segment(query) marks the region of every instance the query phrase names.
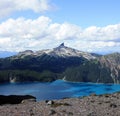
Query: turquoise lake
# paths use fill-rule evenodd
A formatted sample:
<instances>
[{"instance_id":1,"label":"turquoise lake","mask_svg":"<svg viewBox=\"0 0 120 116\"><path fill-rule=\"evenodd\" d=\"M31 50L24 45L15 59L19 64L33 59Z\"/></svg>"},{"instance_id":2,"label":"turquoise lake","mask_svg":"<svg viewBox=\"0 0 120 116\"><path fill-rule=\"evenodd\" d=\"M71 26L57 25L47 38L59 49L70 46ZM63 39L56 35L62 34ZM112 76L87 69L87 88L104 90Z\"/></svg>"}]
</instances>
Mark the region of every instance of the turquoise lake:
<instances>
[{"instance_id":1,"label":"turquoise lake","mask_svg":"<svg viewBox=\"0 0 120 116\"><path fill-rule=\"evenodd\" d=\"M8 83L0 84L0 95L25 95L27 94L35 96L37 99L37 101L49 99L59 99L67 97L76 97L87 96L93 93L96 93L97 95L102 94L109 93L113 93L119 91L120 91L120 84L103 84L85 83L76 83L68 82L60 80L55 81L50 83L31 82L27 83Z\"/></svg>"}]
</instances>

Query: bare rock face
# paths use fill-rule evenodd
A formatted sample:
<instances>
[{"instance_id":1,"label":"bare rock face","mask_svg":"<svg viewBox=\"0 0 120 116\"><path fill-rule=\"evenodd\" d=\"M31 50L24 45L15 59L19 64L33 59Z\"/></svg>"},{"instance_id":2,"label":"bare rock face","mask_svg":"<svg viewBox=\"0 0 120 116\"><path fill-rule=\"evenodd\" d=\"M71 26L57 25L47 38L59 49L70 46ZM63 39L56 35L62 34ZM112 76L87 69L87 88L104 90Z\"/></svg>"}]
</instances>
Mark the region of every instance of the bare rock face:
<instances>
[{"instance_id":1,"label":"bare rock face","mask_svg":"<svg viewBox=\"0 0 120 116\"><path fill-rule=\"evenodd\" d=\"M104 67L105 67L109 69L110 71L110 75L113 80L113 82L118 84L119 82L120 84L120 77L119 79L120 73L120 53L115 53L107 55L101 57L100 60L99 60L103 68Z\"/></svg>"},{"instance_id":2,"label":"bare rock face","mask_svg":"<svg viewBox=\"0 0 120 116\"><path fill-rule=\"evenodd\" d=\"M32 99L34 98L30 99L25 99L21 101L21 103L25 103L36 102L36 99Z\"/></svg>"},{"instance_id":3,"label":"bare rock face","mask_svg":"<svg viewBox=\"0 0 120 116\"><path fill-rule=\"evenodd\" d=\"M28 100L29 101L30 100L31 102L31 98L33 102L33 100L36 101L36 98L34 96L28 95L10 95L8 96L0 95L0 105L7 104L18 104L22 102L24 100Z\"/></svg>"}]
</instances>

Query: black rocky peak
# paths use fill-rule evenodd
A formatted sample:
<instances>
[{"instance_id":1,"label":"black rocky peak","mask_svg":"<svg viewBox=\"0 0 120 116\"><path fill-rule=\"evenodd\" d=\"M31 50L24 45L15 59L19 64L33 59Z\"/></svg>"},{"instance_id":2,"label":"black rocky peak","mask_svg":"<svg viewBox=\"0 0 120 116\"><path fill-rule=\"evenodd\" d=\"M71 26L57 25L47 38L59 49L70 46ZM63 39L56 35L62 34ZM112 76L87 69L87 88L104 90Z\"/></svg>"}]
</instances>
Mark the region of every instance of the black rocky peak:
<instances>
[{"instance_id":1,"label":"black rocky peak","mask_svg":"<svg viewBox=\"0 0 120 116\"><path fill-rule=\"evenodd\" d=\"M64 45L64 43L61 43L58 47L54 48L54 50L58 50L57 51L61 49L62 48L66 48Z\"/></svg>"},{"instance_id":2,"label":"black rocky peak","mask_svg":"<svg viewBox=\"0 0 120 116\"><path fill-rule=\"evenodd\" d=\"M59 47L64 47L64 43L61 43Z\"/></svg>"}]
</instances>

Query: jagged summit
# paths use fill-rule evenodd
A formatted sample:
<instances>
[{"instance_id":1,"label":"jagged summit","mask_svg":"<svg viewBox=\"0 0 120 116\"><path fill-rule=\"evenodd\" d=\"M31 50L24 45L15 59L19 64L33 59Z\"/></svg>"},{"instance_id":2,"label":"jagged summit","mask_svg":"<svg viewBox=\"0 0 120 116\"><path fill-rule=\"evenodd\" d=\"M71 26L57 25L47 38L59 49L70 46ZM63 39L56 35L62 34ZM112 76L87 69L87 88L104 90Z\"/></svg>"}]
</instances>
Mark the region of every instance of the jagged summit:
<instances>
[{"instance_id":1,"label":"jagged summit","mask_svg":"<svg viewBox=\"0 0 120 116\"><path fill-rule=\"evenodd\" d=\"M64 47L64 43L61 43L59 47Z\"/></svg>"},{"instance_id":2,"label":"jagged summit","mask_svg":"<svg viewBox=\"0 0 120 116\"><path fill-rule=\"evenodd\" d=\"M63 44L65 43L61 43L58 47L52 49L55 51L58 50L59 52L62 48L63 49L69 48Z\"/></svg>"},{"instance_id":3,"label":"jagged summit","mask_svg":"<svg viewBox=\"0 0 120 116\"><path fill-rule=\"evenodd\" d=\"M66 48L68 47L64 45L66 44L62 43L57 47L53 49L55 50L56 49Z\"/></svg>"}]
</instances>

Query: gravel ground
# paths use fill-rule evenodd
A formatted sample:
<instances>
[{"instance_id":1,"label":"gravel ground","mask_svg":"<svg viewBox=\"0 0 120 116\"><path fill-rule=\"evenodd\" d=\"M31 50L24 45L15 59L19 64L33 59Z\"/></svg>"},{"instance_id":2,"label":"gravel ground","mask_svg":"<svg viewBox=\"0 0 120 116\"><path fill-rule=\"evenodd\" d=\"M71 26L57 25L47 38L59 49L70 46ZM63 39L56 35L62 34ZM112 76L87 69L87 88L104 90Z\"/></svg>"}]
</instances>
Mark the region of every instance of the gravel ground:
<instances>
[{"instance_id":1,"label":"gravel ground","mask_svg":"<svg viewBox=\"0 0 120 116\"><path fill-rule=\"evenodd\" d=\"M120 93L115 93L113 94L109 94L97 96L93 94L93 95L87 97L79 98L71 98L56 100L52 100L55 102L51 105L48 105L45 101L35 102L27 102L19 104L13 105L8 104L6 105L1 105L0 108L0 116L120 116Z\"/></svg>"}]
</instances>

